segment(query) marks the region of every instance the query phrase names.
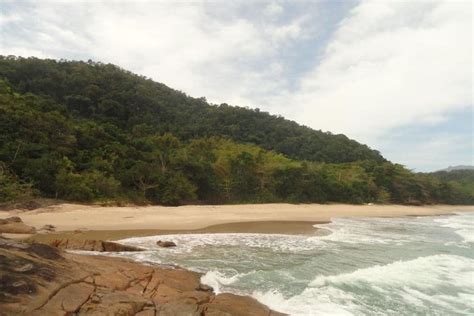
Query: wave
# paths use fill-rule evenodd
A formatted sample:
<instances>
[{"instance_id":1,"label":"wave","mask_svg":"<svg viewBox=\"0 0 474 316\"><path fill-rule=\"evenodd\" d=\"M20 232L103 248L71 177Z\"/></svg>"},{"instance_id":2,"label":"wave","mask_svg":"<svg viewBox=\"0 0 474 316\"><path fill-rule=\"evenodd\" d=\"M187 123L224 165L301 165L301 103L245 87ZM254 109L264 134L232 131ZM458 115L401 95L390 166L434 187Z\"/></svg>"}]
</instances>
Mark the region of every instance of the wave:
<instances>
[{"instance_id":1,"label":"wave","mask_svg":"<svg viewBox=\"0 0 474 316\"><path fill-rule=\"evenodd\" d=\"M334 218L331 223L325 224L318 224L314 225L315 228L324 229L331 233L324 236L313 237L322 241L335 242L341 242L351 244L379 244L377 245L394 244L401 245L410 242L424 240L424 236L417 233L420 227L428 224L421 220L412 217L409 221L405 218L368 218L362 217L358 218Z\"/></svg>"},{"instance_id":2,"label":"wave","mask_svg":"<svg viewBox=\"0 0 474 316\"><path fill-rule=\"evenodd\" d=\"M301 294L286 298L279 291L253 292L254 297L274 309L293 315L330 315L407 314L426 313L434 307L443 314L456 314L474 313L474 307L471 299L474 295L474 260L468 258L452 255L433 255L412 260L395 262L387 265L375 266L337 275L323 276L316 277Z\"/></svg>"},{"instance_id":3,"label":"wave","mask_svg":"<svg viewBox=\"0 0 474 316\"><path fill-rule=\"evenodd\" d=\"M178 244L178 247L167 249L174 253L184 253L193 251L193 249L206 246L237 246L255 248L267 248L275 251L279 251L296 253L308 250L325 247L327 244L322 240L301 235L269 234L230 233L215 233L213 234L191 234L169 235L164 235L144 237L137 237L120 240L121 243L143 247L149 249L160 249L155 243L161 239L171 240Z\"/></svg>"},{"instance_id":4,"label":"wave","mask_svg":"<svg viewBox=\"0 0 474 316\"><path fill-rule=\"evenodd\" d=\"M456 234L462 238L464 243L474 243L474 225L473 227L474 219L474 214L470 213L459 213L456 215L438 219L434 221L443 227L452 228Z\"/></svg>"},{"instance_id":5,"label":"wave","mask_svg":"<svg viewBox=\"0 0 474 316\"><path fill-rule=\"evenodd\" d=\"M244 274L238 274L231 276L227 276L224 274L216 270L211 270L204 274L201 278L201 283L212 287L213 288L215 293L217 294L221 293L221 289L223 285L224 286L229 285L238 281L241 276L246 275Z\"/></svg>"}]
</instances>

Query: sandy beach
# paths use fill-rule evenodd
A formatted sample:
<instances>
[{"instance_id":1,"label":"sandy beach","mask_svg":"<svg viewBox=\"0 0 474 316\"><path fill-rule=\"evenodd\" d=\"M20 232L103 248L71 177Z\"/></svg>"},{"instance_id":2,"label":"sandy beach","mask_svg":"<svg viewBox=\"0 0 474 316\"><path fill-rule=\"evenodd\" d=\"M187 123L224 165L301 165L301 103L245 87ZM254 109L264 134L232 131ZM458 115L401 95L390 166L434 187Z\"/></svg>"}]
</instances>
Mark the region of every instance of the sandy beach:
<instances>
[{"instance_id":1,"label":"sandy beach","mask_svg":"<svg viewBox=\"0 0 474 316\"><path fill-rule=\"evenodd\" d=\"M129 231L131 235L172 232L191 231L232 232L274 232L304 230L305 223L310 224L328 222L334 217L378 217L423 216L447 214L457 212L474 211L474 206L431 205L427 206L375 205L317 204L261 204L239 205L193 205L176 207L148 206L106 207L101 206L73 204L60 204L28 211L18 209L0 212L0 219L12 216L20 216L24 223L39 228L47 224L56 226L56 231L88 230L93 231Z\"/></svg>"}]
</instances>

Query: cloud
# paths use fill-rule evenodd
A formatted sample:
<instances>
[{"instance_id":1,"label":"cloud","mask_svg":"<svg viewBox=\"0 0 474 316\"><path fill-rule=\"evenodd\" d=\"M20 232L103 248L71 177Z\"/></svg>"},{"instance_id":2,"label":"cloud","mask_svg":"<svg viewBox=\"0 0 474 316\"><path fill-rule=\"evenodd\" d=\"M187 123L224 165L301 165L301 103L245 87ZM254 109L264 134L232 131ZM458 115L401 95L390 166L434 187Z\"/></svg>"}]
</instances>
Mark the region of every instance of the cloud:
<instances>
[{"instance_id":1,"label":"cloud","mask_svg":"<svg viewBox=\"0 0 474 316\"><path fill-rule=\"evenodd\" d=\"M469 108L444 116L442 121L427 125L411 124L400 126L386 132L379 148L385 155L389 159L405 165L420 171L438 170L443 169L450 165L474 165L474 112L472 108Z\"/></svg>"},{"instance_id":2,"label":"cloud","mask_svg":"<svg viewBox=\"0 0 474 316\"><path fill-rule=\"evenodd\" d=\"M373 1L363 1L342 21L332 37L319 64L302 77L298 90L284 97L282 102L297 105L298 111L293 108L287 112L291 117L310 126L345 133L366 142L377 144L386 132L395 127L410 124L430 124L442 120L445 113L472 106L472 74L469 68L472 64L472 19L470 2L437 2Z\"/></svg>"},{"instance_id":3,"label":"cloud","mask_svg":"<svg viewBox=\"0 0 474 316\"><path fill-rule=\"evenodd\" d=\"M0 17L0 54L75 59L109 62L166 84L196 97L204 96L211 102L257 107L275 114L280 114L314 128L347 135L389 153L389 157L397 157L387 146L391 134L408 126L437 126L444 123L449 114L472 108L472 4L467 1L383 1L361 0L340 2L289 2L279 1L247 2L243 1L193 2L138 1L134 2L105 1L67 2L4 2ZM421 156L406 161L413 165L424 162ZM420 147L431 140L424 138L410 145ZM448 146L437 146L449 157ZM409 140L411 135L405 134L397 141ZM430 129L434 139L438 133Z\"/></svg>"},{"instance_id":4,"label":"cloud","mask_svg":"<svg viewBox=\"0 0 474 316\"><path fill-rule=\"evenodd\" d=\"M91 59L118 64L122 67L149 77L194 96L205 96L212 102L225 102L247 106L257 106L262 95L271 94L276 90L284 90L288 82L284 75L284 65L277 57L279 51L303 36L302 25L308 21L301 16L287 17L282 22L277 18L285 13L283 6L272 2L260 3L251 7L244 3L217 3L145 2L110 2L70 2L42 3L26 2L19 6L11 5L8 11L0 16L0 21L8 25L3 32L4 41L0 47L0 53L27 56L79 59ZM265 15L259 19L252 17L252 12L264 11Z\"/></svg>"}]
</instances>

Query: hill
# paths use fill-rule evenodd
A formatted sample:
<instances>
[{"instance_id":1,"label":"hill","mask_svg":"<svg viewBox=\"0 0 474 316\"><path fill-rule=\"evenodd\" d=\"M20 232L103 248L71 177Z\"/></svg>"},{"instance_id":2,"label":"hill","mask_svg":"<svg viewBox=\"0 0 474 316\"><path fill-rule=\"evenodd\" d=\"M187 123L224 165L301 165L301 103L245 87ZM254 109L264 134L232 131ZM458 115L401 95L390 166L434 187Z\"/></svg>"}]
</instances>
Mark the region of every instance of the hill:
<instances>
[{"instance_id":1,"label":"hill","mask_svg":"<svg viewBox=\"0 0 474 316\"><path fill-rule=\"evenodd\" d=\"M439 170L439 172L445 171L447 172L461 170L474 170L474 166L466 165L459 165L455 166L449 166L449 167L445 169Z\"/></svg>"},{"instance_id":2,"label":"hill","mask_svg":"<svg viewBox=\"0 0 474 316\"><path fill-rule=\"evenodd\" d=\"M344 136L316 131L280 117L259 111L225 105L210 105L203 99L196 99L145 78L138 76L114 66L99 63L44 60L33 58L0 57L0 202L31 198L37 196L77 201L118 201L174 205L186 203L312 202L379 203L421 204L426 203L474 203L474 193L464 189L463 184L427 174L414 174L402 166L386 161L379 153Z\"/></svg>"},{"instance_id":3,"label":"hill","mask_svg":"<svg viewBox=\"0 0 474 316\"><path fill-rule=\"evenodd\" d=\"M102 123L110 123L128 131L139 128L155 133L162 134L168 132L183 140L212 136L227 137L237 142L252 143L268 150L274 150L295 159L337 163L364 160L384 161L383 157L377 152L342 135L334 135L328 132L317 131L280 117L256 110L223 104L219 105L210 105L202 98L197 99L141 76L125 71L114 65L90 62L72 62L26 58L2 57L0 61L0 77L6 78L14 90L20 93L32 93L38 95L46 95L56 102L64 105L66 110L75 118L86 118Z\"/></svg>"}]
</instances>

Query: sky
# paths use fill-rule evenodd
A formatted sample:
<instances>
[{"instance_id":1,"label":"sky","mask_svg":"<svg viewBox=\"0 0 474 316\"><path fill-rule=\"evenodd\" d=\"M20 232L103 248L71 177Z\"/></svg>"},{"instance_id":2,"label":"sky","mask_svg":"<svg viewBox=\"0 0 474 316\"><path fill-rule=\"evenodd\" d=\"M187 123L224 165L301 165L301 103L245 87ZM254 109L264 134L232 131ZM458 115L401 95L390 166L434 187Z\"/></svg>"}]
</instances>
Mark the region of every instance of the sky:
<instances>
[{"instance_id":1,"label":"sky","mask_svg":"<svg viewBox=\"0 0 474 316\"><path fill-rule=\"evenodd\" d=\"M386 158L416 171L433 171L452 165L474 165L473 61L473 6L471 1L391 1L387 0L307 1L77 1L0 1L0 54L46 58L101 61L116 64L123 68L151 78L195 97L205 97L210 103L225 103L256 108L280 115L318 130L342 133L381 152Z\"/></svg>"}]
</instances>

